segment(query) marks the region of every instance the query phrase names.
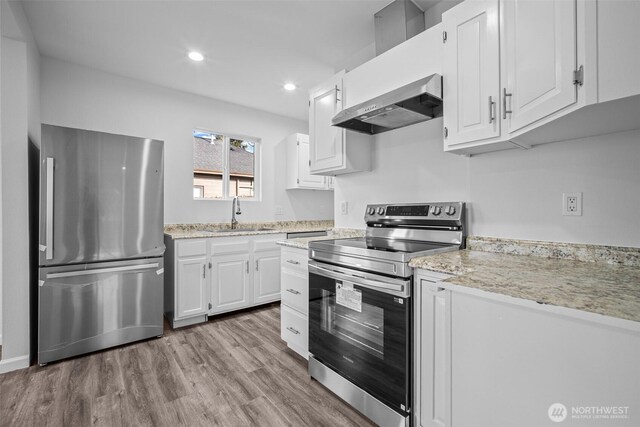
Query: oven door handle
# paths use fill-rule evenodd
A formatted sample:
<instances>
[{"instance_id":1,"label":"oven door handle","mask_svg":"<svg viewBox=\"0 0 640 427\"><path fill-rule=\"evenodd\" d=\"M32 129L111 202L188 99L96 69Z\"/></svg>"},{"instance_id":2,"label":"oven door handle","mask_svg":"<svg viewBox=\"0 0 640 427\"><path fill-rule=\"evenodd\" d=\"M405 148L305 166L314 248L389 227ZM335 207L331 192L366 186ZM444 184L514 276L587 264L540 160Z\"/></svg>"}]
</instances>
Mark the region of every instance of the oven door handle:
<instances>
[{"instance_id":1,"label":"oven door handle","mask_svg":"<svg viewBox=\"0 0 640 427\"><path fill-rule=\"evenodd\" d=\"M329 278L348 281L360 286L405 297L409 297L409 280L403 281L403 284L390 283L379 281L361 276L343 273L332 270L310 263L309 264L309 272L318 274Z\"/></svg>"}]
</instances>

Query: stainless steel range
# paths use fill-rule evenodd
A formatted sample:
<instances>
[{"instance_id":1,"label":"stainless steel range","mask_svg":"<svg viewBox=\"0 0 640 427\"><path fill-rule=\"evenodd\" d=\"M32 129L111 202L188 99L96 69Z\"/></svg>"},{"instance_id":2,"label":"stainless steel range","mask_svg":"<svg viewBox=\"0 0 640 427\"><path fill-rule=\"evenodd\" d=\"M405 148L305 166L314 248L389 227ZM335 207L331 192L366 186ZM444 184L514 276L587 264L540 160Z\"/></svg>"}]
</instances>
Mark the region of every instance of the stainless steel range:
<instances>
[{"instance_id":1,"label":"stainless steel range","mask_svg":"<svg viewBox=\"0 0 640 427\"><path fill-rule=\"evenodd\" d=\"M310 375L378 424L385 426L409 426L411 417L411 381L412 269L408 265L411 258L462 249L466 238L465 219L465 204L461 202L436 203L368 205L365 213L366 237L310 242L309 249L309 370Z\"/></svg>"}]
</instances>

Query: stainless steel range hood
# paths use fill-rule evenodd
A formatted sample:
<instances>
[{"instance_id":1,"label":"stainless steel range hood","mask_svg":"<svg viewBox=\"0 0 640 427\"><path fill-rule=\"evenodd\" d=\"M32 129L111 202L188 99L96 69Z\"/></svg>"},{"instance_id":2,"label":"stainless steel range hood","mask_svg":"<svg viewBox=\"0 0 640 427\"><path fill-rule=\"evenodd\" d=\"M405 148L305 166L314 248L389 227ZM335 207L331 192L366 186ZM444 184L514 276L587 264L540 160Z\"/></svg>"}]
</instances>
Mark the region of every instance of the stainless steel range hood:
<instances>
[{"instance_id":1,"label":"stainless steel range hood","mask_svg":"<svg viewBox=\"0 0 640 427\"><path fill-rule=\"evenodd\" d=\"M332 119L332 125L367 134L376 134L428 120L442 115L442 77L438 74L434 74L409 84L368 101L343 110Z\"/></svg>"}]
</instances>

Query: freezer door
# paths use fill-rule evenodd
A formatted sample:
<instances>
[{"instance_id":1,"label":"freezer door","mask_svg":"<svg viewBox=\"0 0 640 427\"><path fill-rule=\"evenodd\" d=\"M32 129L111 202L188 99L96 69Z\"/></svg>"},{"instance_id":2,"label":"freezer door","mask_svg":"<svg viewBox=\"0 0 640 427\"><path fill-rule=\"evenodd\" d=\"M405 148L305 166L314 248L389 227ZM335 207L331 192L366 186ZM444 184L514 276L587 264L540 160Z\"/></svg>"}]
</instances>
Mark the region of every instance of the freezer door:
<instances>
[{"instance_id":1,"label":"freezer door","mask_svg":"<svg viewBox=\"0 0 640 427\"><path fill-rule=\"evenodd\" d=\"M163 231L163 142L161 141L46 125L42 125L40 212L40 265L54 265L157 256L164 254Z\"/></svg>"},{"instance_id":2,"label":"freezer door","mask_svg":"<svg viewBox=\"0 0 640 427\"><path fill-rule=\"evenodd\" d=\"M39 269L38 344L38 363L45 363L122 344L163 334L163 257L129 261L43 268Z\"/></svg>"}]
</instances>

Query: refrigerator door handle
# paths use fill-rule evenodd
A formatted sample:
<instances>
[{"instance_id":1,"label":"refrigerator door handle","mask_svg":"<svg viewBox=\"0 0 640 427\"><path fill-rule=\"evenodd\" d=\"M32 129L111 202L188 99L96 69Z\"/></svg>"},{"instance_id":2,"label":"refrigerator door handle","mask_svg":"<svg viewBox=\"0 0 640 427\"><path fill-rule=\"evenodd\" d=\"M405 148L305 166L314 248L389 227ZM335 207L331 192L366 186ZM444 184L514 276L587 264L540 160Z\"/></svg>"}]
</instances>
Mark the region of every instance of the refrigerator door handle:
<instances>
[{"instance_id":1,"label":"refrigerator door handle","mask_svg":"<svg viewBox=\"0 0 640 427\"><path fill-rule=\"evenodd\" d=\"M131 265L120 267L114 267L106 268L75 271L71 271L58 273L47 273L46 278L49 279L69 277L88 275L94 274L107 273L121 272L125 271L144 270L159 267L159 263L150 263L146 264Z\"/></svg>"},{"instance_id":2,"label":"refrigerator door handle","mask_svg":"<svg viewBox=\"0 0 640 427\"><path fill-rule=\"evenodd\" d=\"M54 157L46 157L46 213L45 224L46 228L45 239L45 257L47 261L53 259L53 238L54 202Z\"/></svg>"}]
</instances>

